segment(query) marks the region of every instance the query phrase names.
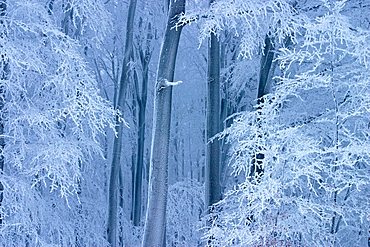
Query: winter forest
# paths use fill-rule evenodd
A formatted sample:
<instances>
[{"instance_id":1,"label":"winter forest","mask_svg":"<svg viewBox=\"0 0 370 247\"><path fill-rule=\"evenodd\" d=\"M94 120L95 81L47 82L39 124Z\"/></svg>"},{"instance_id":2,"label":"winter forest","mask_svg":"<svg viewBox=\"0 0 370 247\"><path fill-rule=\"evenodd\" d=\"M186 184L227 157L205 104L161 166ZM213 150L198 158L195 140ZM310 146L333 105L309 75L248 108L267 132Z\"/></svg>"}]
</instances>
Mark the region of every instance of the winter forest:
<instances>
[{"instance_id":1,"label":"winter forest","mask_svg":"<svg viewBox=\"0 0 370 247\"><path fill-rule=\"evenodd\" d=\"M0 0L0 247L7 247L114 247L123 246L162 247L233 246L258 247L370 247L370 0L38 0Z\"/></svg>"}]
</instances>

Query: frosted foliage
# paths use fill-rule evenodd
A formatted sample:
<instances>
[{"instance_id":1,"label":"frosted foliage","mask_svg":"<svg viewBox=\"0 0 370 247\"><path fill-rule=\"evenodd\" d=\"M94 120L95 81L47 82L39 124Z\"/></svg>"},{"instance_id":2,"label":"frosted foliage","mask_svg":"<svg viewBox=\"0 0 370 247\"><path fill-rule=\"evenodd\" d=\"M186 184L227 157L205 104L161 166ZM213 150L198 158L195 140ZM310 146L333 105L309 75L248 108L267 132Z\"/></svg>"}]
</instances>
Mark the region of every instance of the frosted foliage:
<instances>
[{"instance_id":1,"label":"frosted foliage","mask_svg":"<svg viewBox=\"0 0 370 247\"><path fill-rule=\"evenodd\" d=\"M276 38L276 42L282 43L287 37L291 37L295 41L296 34L299 33L301 24L305 18L297 13L289 1L283 0L264 0L260 1L248 0L221 0L213 3L209 9L199 10L187 13L180 18L178 25L186 23L199 22L201 26L200 40L201 42L208 37L212 32L218 35L224 30L228 30L241 39L240 48L240 56L247 58L252 58L252 55L260 51L260 48L264 41L266 33Z\"/></svg>"},{"instance_id":2,"label":"frosted foliage","mask_svg":"<svg viewBox=\"0 0 370 247\"><path fill-rule=\"evenodd\" d=\"M101 236L94 236L93 232L81 234L77 231L94 231L94 228L102 228L103 216L98 213L104 205L96 195L96 191L90 193L88 187L98 190L102 179L89 169L89 163L93 155L100 155L99 135L105 132L106 125L113 127L116 111L101 97L94 77L80 52L79 43L60 31L54 16L49 14L44 1L15 1L8 0L7 3L6 16L2 17L0 41L2 64L2 70L5 75L0 81L0 86L3 92L4 105L1 111L1 119L4 124L4 133L5 147L2 151L5 159L4 171L0 178L1 182L4 187L4 199L0 208L5 224L1 227L0 243L14 243L14 246L23 246L27 244L34 246L73 246L79 243L79 234L90 237L86 242L90 241L104 247L105 241ZM89 193L97 205L84 204L79 206L79 201L83 202ZM96 180L88 185L83 179L82 173ZM75 224L82 224L81 228L76 228ZM70 211L66 210L67 206L74 209ZM83 189L85 194L78 197ZM88 227L84 224L95 224ZM102 222L96 223L99 218Z\"/></svg>"},{"instance_id":3,"label":"frosted foliage","mask_svg":"<svg viewBox=\"0 0 370 247\"><path fill-rule=\"evenodd\" d=\"M105 5L106 1L100 0L53 0L53 10L56 10L54 14L58 14L59 9L63 9L62 13L67 16L71 17L71 23L75 32L73 35L77 36L85 33L92 30L94 42L100 41L101 42L104 36L111 32L112 28L112 17L110 13L107 9Z\"/></svg>"},{"instance_id":4,"label":"frosted foliage","mask_svg":"<svg viewBox=\"0 0 370 247\"><path fill-rule=\"evenodd\" d=\"M140 246L142 238L143 230L143 226L134 226L130 220L129 220L127 215L125 215L121 207L120 209L120 215L119 215L121 222L120 220L119 226L120 236L122 236L123 243L123 246Z\"/></svg>"},{"instance_id":5,"label":"frosted foliage","mask_svg":"<svg viewBox=\"0 0 370 247\"><path fill-rule=\"evenodd\" d=\"M255 111L241 113L230 127L219 136L226 138L231 145L231 165L235 175L243 175L245 180L229 191L224 199L219 203L217 216L205 237L214 239L211 246L366 246L369 235L370 207L370 135L369 122L370 100L369 65L368 67L370 33L350 25L347 17L342 14L345 1L333 3L323 2L328 14L311 20L307 19L302 28L302 35L296 38L299 43L292 49L282 49L278 55L277 60L281 66L282 76L278 78L274 93L265 96Z\"/></svg>"},{"instance_id":6,"label":"frosted foliage","mask_svg":"<svg viewBox=\"0 0 370 247\"><path fill-rule=\"evenodd\" d=\"M166 215L167 220L166 231L166 246L197 246L199 242L201 235L198 230L200 221L200 217L202 210L204 207L204 187L199 182L192 180L187 180L175 183L169 187L167 210Z\"/></svg>"},{"instance_id":7,"label":"frosted foliage","mask_svg":"<svg viewBox=\"0 0 370 247\"><path fill-rule=\"evenodd\" d=\"M32 187L23 179L8 179L7 183L4 189L6 202L12 201L11 207L5 204L5 226L1 229L0 242L6 246L24 246L28 243L31 246L107 246L106 240L100 232L104 232L105 228L104 223L105 215L100 213L105 209L105 202L104 198L97 196L103 192L99 188L101 185L98 177L90 171L85 171L86 176L96 179L97 183L93 184L81 183L80 187L84 194L80 198L70 197L69 202L69 208L66 208L65 199L56 196L45 188L39 186L37 191Z\"/></svg>"}]
</instances>

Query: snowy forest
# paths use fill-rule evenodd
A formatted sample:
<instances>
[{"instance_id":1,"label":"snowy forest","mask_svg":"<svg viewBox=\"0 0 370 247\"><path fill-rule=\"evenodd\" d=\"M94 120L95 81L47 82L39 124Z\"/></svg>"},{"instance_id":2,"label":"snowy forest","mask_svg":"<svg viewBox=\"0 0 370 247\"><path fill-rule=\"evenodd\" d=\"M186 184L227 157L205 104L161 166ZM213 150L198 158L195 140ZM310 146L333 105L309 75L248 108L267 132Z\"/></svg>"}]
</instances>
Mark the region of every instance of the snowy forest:
<instances>
[{"instance_id":1,"label":"snowy forest","mask_svg":"<svg viewBox=\"0 0 370 247\"><path fill-rule=\"evenodd\" d=\"M114 247L123 246L162 247L233 246L258 247L370 247L370 0L59 0L0 0L0 247Z\"/></svg>"}]
</instances>

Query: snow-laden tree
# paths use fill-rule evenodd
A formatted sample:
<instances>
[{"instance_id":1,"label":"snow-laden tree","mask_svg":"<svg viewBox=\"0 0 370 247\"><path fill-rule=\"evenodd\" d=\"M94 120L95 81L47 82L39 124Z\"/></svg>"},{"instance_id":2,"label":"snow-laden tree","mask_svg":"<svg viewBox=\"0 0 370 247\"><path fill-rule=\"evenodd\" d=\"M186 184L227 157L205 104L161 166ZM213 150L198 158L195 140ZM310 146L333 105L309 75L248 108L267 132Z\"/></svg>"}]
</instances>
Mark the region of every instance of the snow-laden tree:
<instances>
[{"instance_id":1,"label":"snow-laden tree","mask_svg":"<svg viewBox=\"0 0 370 247\"><path fill-rule=\"evenodd\" d=\"M2 71L6 76L1 77L0 83L3 93L3 105L1 111L1 120L4 127L3 135L4 145L1 151L4 158L4 166L0 179L3 189L3 200L0 207L2 222L0 229L0 243L9 246L77 246L107 245L104 236L104 213L105 208L104 187L104 177L92 168L99 165L100 146L99 137L104 132L107 125L113 128L116 112L108 103L100 97L96 81L82 53L84 49L78 42L62 30L60 19L68 11L73 11L69 17L75 28L87 25L86 30L92 33L96 30L106 31L108 27L103 25L109 18L106 12L96 13L103 18L97 26L97 19L87 18L86 14L92 14L97 8L104 8L103 1L71 1L68 9L57 9L59 1L50 1L45 6L45 1L32 0L28 1L7 0L5 14L1 16L1 32L0 41L2 64Z\"/></svg>"},{"instance_id":2,"label":"snow-laden tree","mask_svg":"<svg viewBox=\"0 0 370 247\"><path fill-rule=\"evenodd\" d=\"M204 209L204 189L203 185L195 180L187 179L183 181L175 183L169 186L167 210L166 237L166 246L198 246L201 238L201 234L198 230L201 224L200 220L200 216Z\"/></svg>"},{"instance_id":3,"label":"snow-laden tree","mask_svg":"<svg viewBox=\"0 0 370 247\"><path fill-rule=\"evenodd\" d=\"M342 13L346 1L322 1L320 8L327 13L314 18L301 18L300 34L294 37L296 44L292 49L283 48L279 50L277 58L282 74L275 78L276 84L272 93L265 96L255 111L240 113L230 128L220 135L228 139L231 146L231 164L234 174L244 177L242 182L230 190L223 201L218 204L218 212L212 225L206 233L207 239L213 238L212 245L231 246L366 246L369 237L370 205L370 140L369 117L370 101L368 96L370 88L369 75L369 48L370 32L354 26L349 17ZM258 158L256 154L264 154L258 163L253 161ZM264 172L255 173L258 168Z\"/></svg>"},{"instance_id":4,"label":"snow-laden tree","mask_svg":"<svg viewBox=\"0 0 370 247\"><path fill-rule=\"evenodd\" d=\"M199 38L201 43L213 34L220 35L223 30L227 30L230 33L240 38L239 56L247 58L251 58L253 54L259 51L265 39L265 35L268 34L276 39L276 42L281 43L288 37L295 38L303 20L294 7L294 2L287 0L265 0L257 2L252 0L221 0L214 1L208 9L198 9L190 11L182 16L179 21L179 25L198 23L200 24L200 33Z\"/></svg>"},{"instance_id":5,"label":"snow-laden tree","mask_svg":"<svg viewBox=\"0 0 370 247\"><path fill-rule=\"evenodd\" d=\"M214 106L208 106L210 114L214 119L219 118L224 122L225 126L229 125L232 114L240 107L245 109L251 100L249 96L252 87L257 85L247 85L254 82L254 77L256 73L256 66L253 65L256 61L256 54L260 52L265 43L271 39L276 46L287 42L288 38L294 40L299 32L299 27L303 21L302 16L294 7L295 3L291 1L281 0L247 1L240 1L221 0L217 1L213 1L208 8L198 8L190 11L182 16L179 21L179 25L198 23L200 24L200 34L199 38L201 43L209 37L212 37L224 40L220 50L220 60L223 83L221 83L222 88L221 97L221 110L218 117ZM271 81L271 77L269 73L274 52L272 50L272 45L264 50L265 60L261 59L261 83L265 84L267 80ZM227 170L225 166L227 158L224 154L226 154L227 145L222 142L221 170L223 173ZM217 146L215 141L209 143L209 139L216 134L214 130L208 132L207 140L209 146ZM213 167L217 167L216 154L211 154L212 159L206 159L211 163ZM215 195L218 188L216 181L221 179L210 178ZM245 69L245 59L254 59L251 66ZM241 83L243 79L238 76L238 66L242 69L242 76L248 79ZM215 99L217 92L211 92L209 98ZM221 174L223 185L226 181L226 176ZM231 61L228 61L227 52L231 53ZM211 170L213 174L213 178L219 172ZM269 87L261 87L263 93ZM230 82L238 80L237 86ZM217 66L214 60L211 68ZM212 199L213 204L218 200ZM212 58L207 59L212 62ZM207 162L207 167L211 167ZM207 127L211 126L208 122ZM211 169L207 168L206 171Z\"/></svg>"},{"instance_id":6,"label":"snow-laden tree","mask_svg":"<svg viewBox=\"0 0 370 247\"><path fill-rule=\"evenodd\" d=\"M49 14L53 16L58 21L57 25L61 25L62 31L66 34L73 38L81 40L93 46L96 44L100 45L104 38L111 32L112 24L112 17L107 6L108 1L84 0L48 0L42 2L37 0L40 4L44 4ZM86 39L90 38L90 40Z\"/></svg>"}]
</instances>

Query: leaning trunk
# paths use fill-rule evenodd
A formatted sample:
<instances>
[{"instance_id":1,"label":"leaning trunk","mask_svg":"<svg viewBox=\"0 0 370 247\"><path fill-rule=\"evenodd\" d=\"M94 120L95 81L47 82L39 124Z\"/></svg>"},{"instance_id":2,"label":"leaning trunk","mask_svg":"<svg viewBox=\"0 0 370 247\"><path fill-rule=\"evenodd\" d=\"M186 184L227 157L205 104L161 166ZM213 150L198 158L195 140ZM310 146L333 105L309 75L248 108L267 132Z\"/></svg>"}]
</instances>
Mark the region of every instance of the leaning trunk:
<instances>
[{"instance_id":1,"label":"leaning trunk","mask_svg":"<svg viewBox=\"0 0 370 247\"><path fill-rule=\"evenodd\" d=\"M175 68L175 64L180 36L182 28L173 28L176 20L175 17L185 11L185 0L176 0L171 2L167 25L161 50L156 83L154 103L153 130L151 149L150 172L148 195L148 204L142 246L162 246L164 242L166 218L167 191L168 187L168 158L171 116L172 88L168 83L173 81Z\"/></svg>"}]
</instances>

